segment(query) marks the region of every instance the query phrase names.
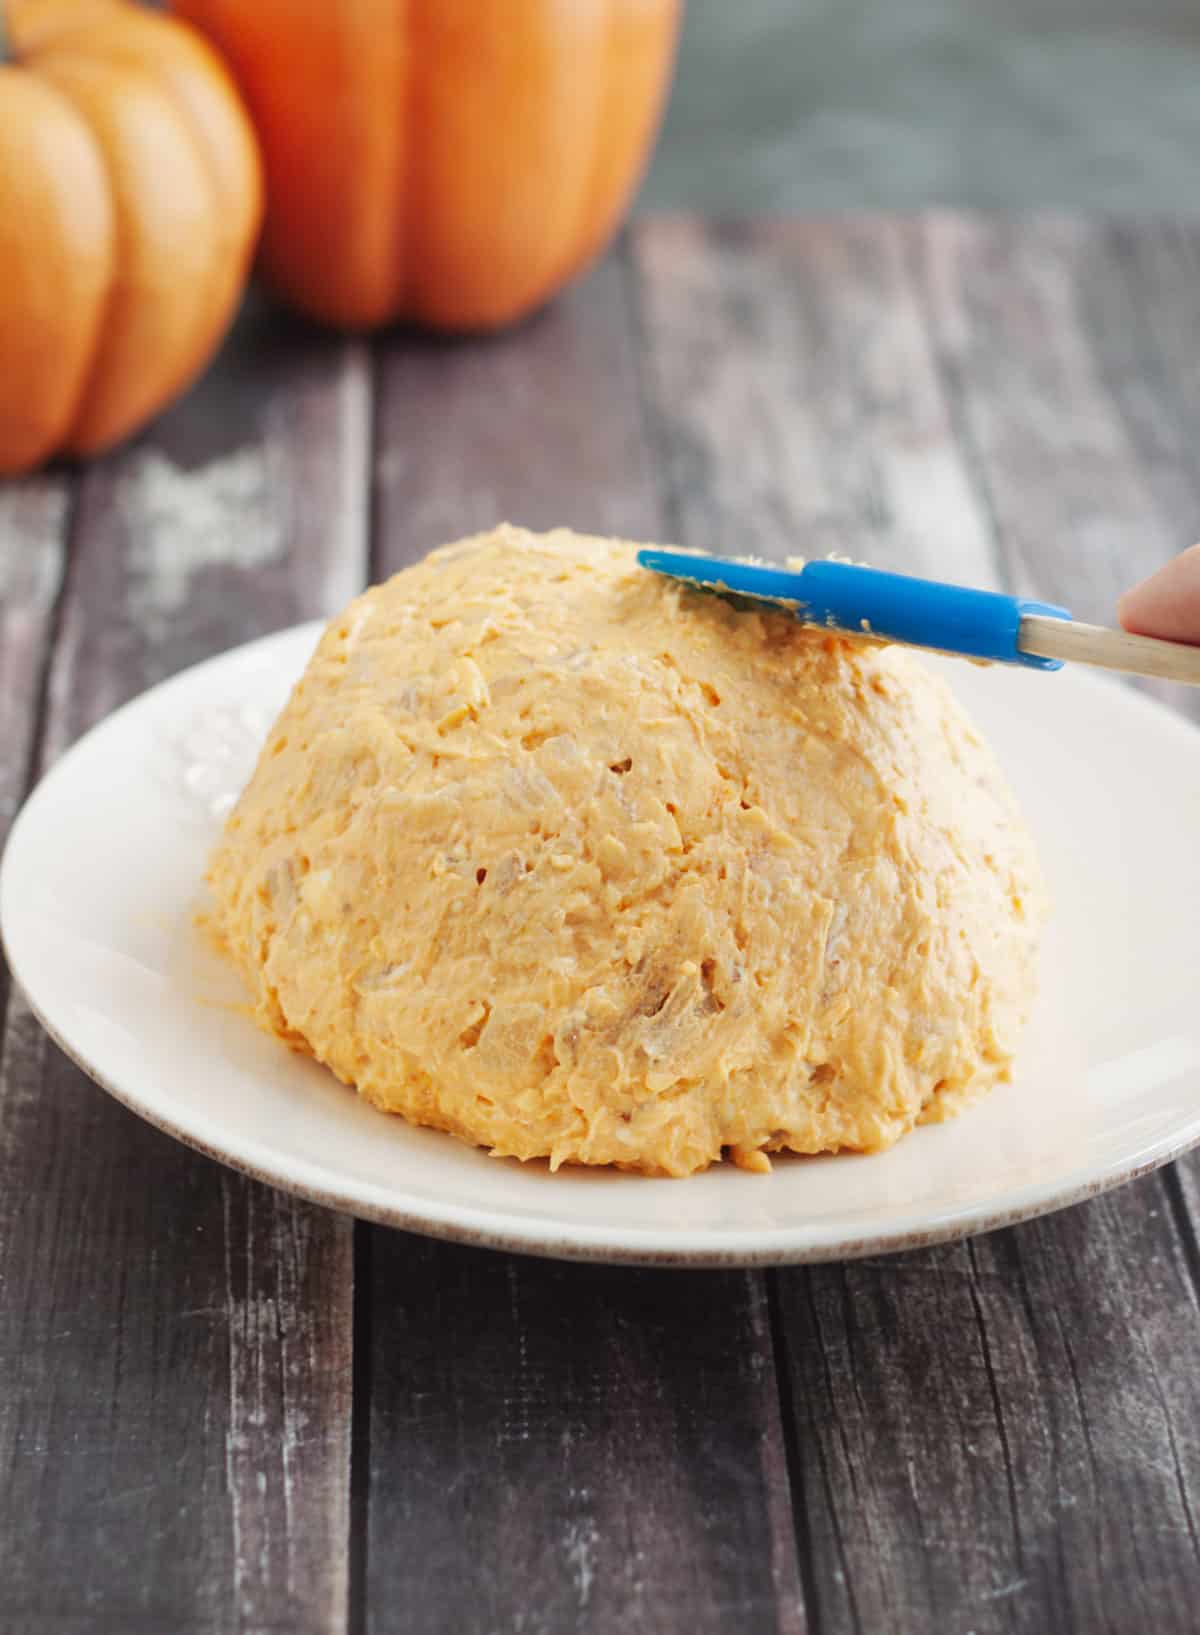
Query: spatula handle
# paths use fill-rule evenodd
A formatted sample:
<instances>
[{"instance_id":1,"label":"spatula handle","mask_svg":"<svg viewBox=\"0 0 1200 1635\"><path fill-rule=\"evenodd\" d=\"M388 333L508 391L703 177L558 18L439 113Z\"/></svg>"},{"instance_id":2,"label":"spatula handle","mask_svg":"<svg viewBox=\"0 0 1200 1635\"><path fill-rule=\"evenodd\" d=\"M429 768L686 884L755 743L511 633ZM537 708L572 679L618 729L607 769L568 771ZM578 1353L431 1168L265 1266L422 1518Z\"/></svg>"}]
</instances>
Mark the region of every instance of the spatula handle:
<instances>
[{"instance_id":1,"label":"spatula handle","mask_svg":"<svg viewBox=\"0 0 1200 1635\"><path fill-rule=\"evenodd\" d=\"M1021 617L1017 645L1023 653L1051 660L1081 662L1114 671L1200 685L1200 647L1165 641L1083 623L1027 613Z\"/></svg>"}]
</instances>

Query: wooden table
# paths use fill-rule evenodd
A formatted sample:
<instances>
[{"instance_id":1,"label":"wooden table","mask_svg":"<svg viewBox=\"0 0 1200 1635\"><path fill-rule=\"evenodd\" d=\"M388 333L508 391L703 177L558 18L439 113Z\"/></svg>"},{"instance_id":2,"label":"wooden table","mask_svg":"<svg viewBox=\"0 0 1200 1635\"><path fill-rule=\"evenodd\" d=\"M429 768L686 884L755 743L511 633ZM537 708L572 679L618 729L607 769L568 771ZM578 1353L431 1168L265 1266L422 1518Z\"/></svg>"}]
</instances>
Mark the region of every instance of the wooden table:
<instances>
[{"instance_id":1,"label":"wooden table","mask_svg":"<svg viewBox=\"0 0 1200 1635\"><path fill-rule=\"evenodd\" d=\"M761 1273L645 1272L548 1263L443 1245L332 1215L218 1167L137 1121L70 1066L8 992L0 1093L0 1629L8 1635L229 1635L234 1632L679 1635L969 1635L1195 1631L1200 1625L1200 1167L1192 1159L1064 1214L955 1246L860 1263ZM1048 219L1019 223L948 217L727 225L649 218L582 287L510 336L478 343L331 338L255 307L206 381L134 446L81 472L58 471L0 490L0 833L28 784L72 739L128 696L209 653L336 606L434 544L505 518L749 552L827 551L1068 601L1082 617L1108 617L1118 589L1200 534L1200 229Z\"/></svg>"}]
</instances>

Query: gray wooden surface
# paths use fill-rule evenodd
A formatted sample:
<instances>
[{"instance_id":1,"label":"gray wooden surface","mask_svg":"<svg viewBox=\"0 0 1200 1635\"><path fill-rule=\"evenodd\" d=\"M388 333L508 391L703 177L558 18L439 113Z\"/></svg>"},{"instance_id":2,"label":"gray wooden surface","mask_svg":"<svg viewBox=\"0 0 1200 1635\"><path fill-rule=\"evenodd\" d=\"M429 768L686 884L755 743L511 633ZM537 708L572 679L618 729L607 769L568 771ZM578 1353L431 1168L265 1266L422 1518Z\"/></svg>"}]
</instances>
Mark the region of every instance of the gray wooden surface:
<instances>
[{"instance_id":1,"label":"gray wooden surface","mask_svg":"<svg viewBox=\"0 0 1200 1635\"><path fill-rule=\"evenodd\" d=\"M331 1215L233 1175L142 1125L70 1067L7 989L0 1074L0 1630L18 1635L251 1635L255 1632L608 1635L1194 1632L1200 1617L1200 1313L1197 1309L1200 1166L1192 1159L1088 1205L971 1243L852 1265L748 1274L663 1273L559 1265L440 1245ZM817 549L1067 599L1082 616L1109 617L1116 590L1200 533L1200 228L942 217L721 224L648 218L588 282L511 336L447 345L396 332L368 344L330 338L254 306L208 379L134 445L81 473L67 469L0 489L0 838L26 785L78 734L126 697L206 653L319 612L442 540L505 516L768 554Z\"/></svg>"}]
</instances>

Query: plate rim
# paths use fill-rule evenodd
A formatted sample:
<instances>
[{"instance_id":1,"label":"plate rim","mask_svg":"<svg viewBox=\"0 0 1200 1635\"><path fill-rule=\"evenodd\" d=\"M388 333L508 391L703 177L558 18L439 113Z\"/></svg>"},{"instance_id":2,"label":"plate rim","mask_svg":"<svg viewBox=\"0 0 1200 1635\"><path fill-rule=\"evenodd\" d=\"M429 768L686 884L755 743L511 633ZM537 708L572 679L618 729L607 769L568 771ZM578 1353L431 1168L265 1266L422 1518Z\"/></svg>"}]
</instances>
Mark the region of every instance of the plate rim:
<instances>
[{"instance_id":1,"label":"plate rim","mask_svg":"<svg viewBox=\"0 0 1200 1635\"><path fill-rule=\"evenodd\" d=\"M444 1206L400 1192L389 1201L374 1182L339 1189L335 1175L311 1160L288 1157L283 1163L254 1140L233 1151L214 1137L202 1119L181 1122L136 1091L117 1085L49 1020L41 998L31 989L12 946L9 903L12 860L22 833L59 777L67 775L77 752L127 714L235 659L248 661L269 648L318 637L326 622L315 618L215 653L148 687L96 722L57 758L28 793L13 822L0 859L0 938L14 983L19 986L32 1015L54 1044L90 1079L127 1110L184 1145L256 1181L344 1214L443 1241L554 1260L677 1269L731 1270L852 1260L957 1241L1040 1217L1097 1196L1160 1169L1200 1145L1200 1097L1191 1117L1128 1160L1116 1158L1106 1166L1076 1165L1056 1177L931 1214L909 1211L884 1232L813 1234L813 1227L689 1229L683 1243L664 1245L660 1228L578 1224L567 1230L558 1218L541 1227L494 1208L461 1203ZM1160 700L1134 691L1110 677L1075 671L1070 685L1124 698L1126 707L1154 719L1158 728L1176 732L1193 750L1200 749L1200 728Z\"/></svg>"}]
</instances>

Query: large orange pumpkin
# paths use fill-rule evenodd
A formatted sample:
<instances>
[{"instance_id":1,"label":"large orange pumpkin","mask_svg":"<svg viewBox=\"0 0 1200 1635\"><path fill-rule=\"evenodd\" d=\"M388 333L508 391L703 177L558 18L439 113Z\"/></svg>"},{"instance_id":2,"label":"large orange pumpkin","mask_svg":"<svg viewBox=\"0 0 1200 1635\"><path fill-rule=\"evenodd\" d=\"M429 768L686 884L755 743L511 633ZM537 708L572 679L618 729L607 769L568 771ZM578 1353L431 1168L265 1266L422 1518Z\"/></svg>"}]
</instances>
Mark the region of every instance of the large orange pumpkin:
<instances>
[{"instance_id":1,"label":"large orange pumpkin","mask_svg":"<svg viewBox=\"0 0 1200 1635\"><path fill-rule=\"evenodd\" d=\"M363 327L406 316L440 327L465 329L495 327L535 307L593 258L613 231L638 179L656 130L671 72L681 0L306 0L171 0L175 8L210 34L234 70L262 142L268 194L261 266L283 296L312 316Z\"/></svg>"},{"instance_id":2,"label":"large orange pumpkin","mask_svg":"<svg viewBox=\"0 0 1200 1635\"><path fill-rule=\"evenodd\" d=\"M155 412L200 370L226 329L244 281L261 216L261 179L255 139L234 88L213 50L186 25L117 0L0 0L6 26L6 60L0 63L0 474L27 469L57 450L89 454L113 444Z\"/></svg>"}]
</instances>

